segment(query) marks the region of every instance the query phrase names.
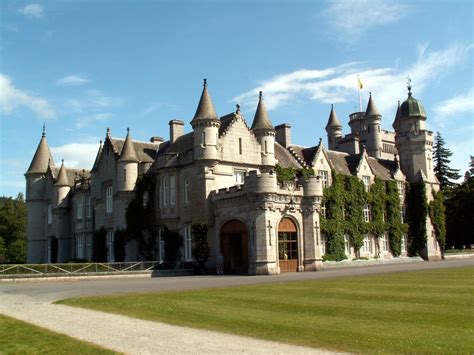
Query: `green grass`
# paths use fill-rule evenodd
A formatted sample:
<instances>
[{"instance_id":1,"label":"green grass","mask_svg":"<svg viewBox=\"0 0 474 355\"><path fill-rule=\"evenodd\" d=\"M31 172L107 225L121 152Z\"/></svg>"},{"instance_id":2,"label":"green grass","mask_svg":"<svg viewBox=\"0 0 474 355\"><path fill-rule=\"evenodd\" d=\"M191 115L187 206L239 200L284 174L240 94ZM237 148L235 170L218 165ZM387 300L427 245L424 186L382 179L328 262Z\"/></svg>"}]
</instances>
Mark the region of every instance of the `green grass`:
<instances>
[{"instance_id":1,"label":"green grass","mask_svg":"<svg viewBox=\"0 0 474 355\"><path fill-rule=\"evenodd\" d=\"M115 354L115 353L87 342L74 339L65 335L60 334L6 316L0 315L0 329L2 330L0 338L0 354Z\"/></svg>"},{"instance_id":2,"label":"green grass","mask_svg":"<svg viewBox=\"0 0 474 355\"><path fill-rule=\"evenodd\" d=\"M275 284L177 292L170 292L74 299L60 301L60 303L126 315L133 317L213 330L300 345L344 351L400 353L405 352L472 353L474 349L474 267L399 273L371 276L363 276L314 281L279 283Z\"/></svg>"}]
</instances>

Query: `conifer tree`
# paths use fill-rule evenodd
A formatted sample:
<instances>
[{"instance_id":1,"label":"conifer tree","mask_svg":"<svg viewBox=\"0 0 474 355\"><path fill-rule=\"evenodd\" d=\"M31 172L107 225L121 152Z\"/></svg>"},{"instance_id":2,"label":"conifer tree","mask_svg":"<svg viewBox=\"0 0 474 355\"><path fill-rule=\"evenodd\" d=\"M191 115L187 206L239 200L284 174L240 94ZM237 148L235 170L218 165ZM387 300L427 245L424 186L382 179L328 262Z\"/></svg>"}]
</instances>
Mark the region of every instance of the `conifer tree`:
<instances>
[{"instance_id":1,"label":"conifer tree","mask_svg":"<svg viewBox=\"0 0 474 355\"><path fill-rule=\"evenodd\" d=\"M457 180L461 177L459 174L459 170L450 168L449 166L450 160L452 153L449 149L445 147L445 142L440 133L441 132L437 132L433 149L434 170L436 176L440 182L440 186L442 190L456 186L456 184L451 180Z\"/></svg>"}]
</instances>

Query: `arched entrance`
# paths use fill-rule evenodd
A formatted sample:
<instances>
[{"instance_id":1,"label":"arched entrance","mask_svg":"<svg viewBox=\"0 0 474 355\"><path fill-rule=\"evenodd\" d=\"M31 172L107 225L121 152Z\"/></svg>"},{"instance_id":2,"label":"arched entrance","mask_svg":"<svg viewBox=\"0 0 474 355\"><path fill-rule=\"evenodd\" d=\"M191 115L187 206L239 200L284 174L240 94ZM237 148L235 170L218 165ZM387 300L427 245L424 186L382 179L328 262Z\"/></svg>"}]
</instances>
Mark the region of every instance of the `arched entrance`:
<instances>
[{"instance_id":1,"label":"arched entrance","mask_svg":"<svg viewBox=\"0 0 474 355\"><path fill-rule=\"evenodd\" d=\"M221 251L224 257L224 272L236 274L248 273L249 262L248 251L248 233L246 225L242 222L238 220L232 220L227 222L221 227L220 238Z\"/></svg>"},{"instance_id":2,"label":"arched entrance","mask_svg":"<svg viewBox=\"0 0 474 355\"><path fill-rule=\"evenodd\" d=\"M298 242L297 229L295 224L292 219L288 218L283 218L280 222L278 228L278 248L279 262L280 272L294 272L298 270Z\"/></svg>"}]
</instances>

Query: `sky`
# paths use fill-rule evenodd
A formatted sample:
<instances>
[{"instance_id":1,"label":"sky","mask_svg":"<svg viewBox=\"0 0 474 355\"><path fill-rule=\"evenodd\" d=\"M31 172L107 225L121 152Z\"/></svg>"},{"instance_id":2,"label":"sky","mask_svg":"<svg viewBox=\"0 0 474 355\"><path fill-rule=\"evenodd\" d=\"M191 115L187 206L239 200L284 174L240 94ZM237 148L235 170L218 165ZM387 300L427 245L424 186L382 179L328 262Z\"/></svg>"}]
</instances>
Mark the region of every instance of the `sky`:
<instances>
[{"instance_id":1,"label":"sky","mask_svg":"<svg viewBox=\"0 0 474 355\"><path fill-rule=\"evenodd\" d=\"M113 137L124 138L128 126L134 139L147 141L153 136L169 137L168 120L183 119L187 133L202 91L202 79L207 77L209 91L219 116L234 112L238 102L248 123L252 122L260 89L263 94L273 124L291 123L293 144L315 146L321 137L327 142L325 128L332 103L344 127L342 132L349 133L348 114L358 110L357 74L364 85L361 94L364 109L370 92L383 117L382 127L391 130L398 102L407 98L407 76L411 78L413 96L423 102L427 115L428 130L440 131L452 153L451 166L464 173L467 169L470 155L474 155L474 2L468 0L395 2L379 0L343 1L237 1L144 1L105 0L85 1L17 1L1 0L0 6L0 195L15 196L26 188L24 177L40 139L43 123L56 166L63 158L67 167L91 169L101 139L109 126Z\"/></svg>"}]
</instances>

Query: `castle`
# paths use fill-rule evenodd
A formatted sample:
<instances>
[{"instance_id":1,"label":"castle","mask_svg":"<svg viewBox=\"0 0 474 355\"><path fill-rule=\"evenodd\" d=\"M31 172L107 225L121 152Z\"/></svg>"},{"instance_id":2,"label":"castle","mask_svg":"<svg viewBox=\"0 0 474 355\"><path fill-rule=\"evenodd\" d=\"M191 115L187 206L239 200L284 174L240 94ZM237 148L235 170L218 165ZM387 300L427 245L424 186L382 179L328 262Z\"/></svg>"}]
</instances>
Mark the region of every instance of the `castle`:
<instances>
[{"instance_id":1,"label":"castle","mask_svg":"<svg viewBox=\"0 0 474 355\"><path fill-rule=\"evenodd\" d=\"M327 217L323 191L332 184L335 174L357 176L367 189L377 180L397 182L402 211L405 203L405 184L417 181L425 183L427 199L432 199L432 192L439 189L431 161L433 134L426 129L426 115L422 103L412 97L410 85L408 98L399 105L393 124L394 133L381 129L381 116L371 95L365 112L356 112L349 116L350 133L343 136L341 122L332 106L326 128L329 146L302 147L291 142L291 125L285 123L274 127L267 112L261 92L253 121L250 127L237 105L236 111L221 117L216 114L205 79L204 86L194 118L190 122L193 131L185 134L183 120L169 121L169 141L155 136L148 142L134 141L128 129L125 139L113 138L109 128L91 170L69 169L62 163L59 168L54 164L44 132L30 166L26 173L28 263L64 262L73 259L93 260L94 233L100 229L106 230L105 247L107 260L113 262L117 230L127 228L126 212L130 202L139 197L151 218L153 230L147 238L156 238L146 254L157 260L163 260L167 246L163 235L165 230L176 231L183 239L180 253L182 262L193 261L193 236L191 227L197 223L206 225L210 256L207 266L214 267L219 253L223 254L225 273L276 274L287 271L308 271L320 269L332 236L321 231L321 220ZM344 251L347 257L392 258L388 234L366 233L361 249L354 248L349 234L344 235ZM422 253L426 259L440 259L441 253L430 218L425 220L427 240ZM276 168L314 171L314 175L283 181L278 179ZM129 240L125 247L125 261L143 260L144 254L137 241ZM406 255L410 241L405 234L400 241L401 255ZM153 183L147 188L136 188L145 177ZM370 219L370 205L361 214L367 223Z\"/></svg>"}]
</instances>

